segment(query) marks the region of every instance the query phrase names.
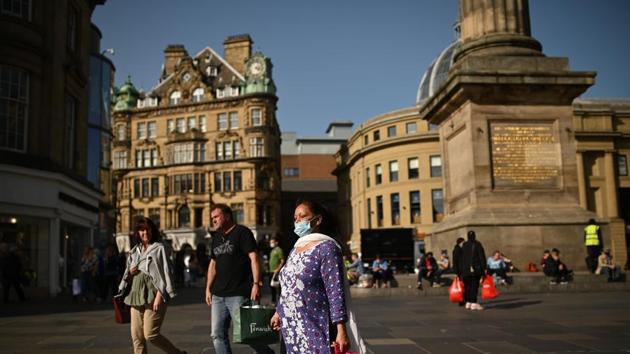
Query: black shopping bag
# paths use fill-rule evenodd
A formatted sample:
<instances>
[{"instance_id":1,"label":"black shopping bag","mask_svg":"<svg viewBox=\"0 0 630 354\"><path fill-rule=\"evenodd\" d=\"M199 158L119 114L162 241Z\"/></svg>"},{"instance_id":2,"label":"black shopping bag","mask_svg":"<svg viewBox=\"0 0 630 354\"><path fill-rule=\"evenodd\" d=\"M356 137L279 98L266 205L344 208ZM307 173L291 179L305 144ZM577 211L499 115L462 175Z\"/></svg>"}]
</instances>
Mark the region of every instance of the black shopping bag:
<instances>
[{"instance_id":1,"label":"black shopping bag","mask_svg":"<svg viewBox=\"0 0 630 354\"><path fill-rule=\"evenodd\" d=\"M270 321L275 312L275 308L270 308L257 305L246 304L240 307L233 319L233 340L235 343L252 344L273 344L278 342L279 338L279 334L271 328Z\"/></svg>"}]
</instances>

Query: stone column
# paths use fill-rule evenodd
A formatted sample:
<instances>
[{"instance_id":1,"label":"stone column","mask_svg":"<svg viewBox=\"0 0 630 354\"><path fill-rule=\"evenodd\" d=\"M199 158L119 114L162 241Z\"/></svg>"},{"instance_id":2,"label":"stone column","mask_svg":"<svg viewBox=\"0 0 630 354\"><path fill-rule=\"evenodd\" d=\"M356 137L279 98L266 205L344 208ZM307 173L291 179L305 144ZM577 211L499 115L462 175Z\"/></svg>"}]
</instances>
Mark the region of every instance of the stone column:
<instances>
[{"instance_id":1,"label":"stone column","mask_svg":"<svg viewBox=\"0 0 630 354\"><path fill-rule=\"evenodd\" d=\"M606 216L609 218L614 218L618 217L618 206L617 193L614 163L613 152L609 151L606 151L605 156L605 172L606 194Z\"/></svg>"},{"instance_id":2,"label":"stone column","mask_svg":"<svg viewBox=\"0 0 630 354\"><path fill-rule=\"evenodd\" d=\"M528 55L541 56L542 45L531 36L528 0L460 0L460 20L462 45L459 51L455 56L456 61L470 54L479 55Z\"/></svg>"},{"instance_id":3,"label":"stone column","mask_svg":"<svg viewBox=\"0 0 630 354\"><path fill-rule=\"evenodd\" d=\"M580 206L585 209L588 209L587 201L586 186L586 181L584 167L583 156L583 152L578 152L576 156L577 164L577 177L578 181L579 201Z\"/></svg>"}]
</instances>

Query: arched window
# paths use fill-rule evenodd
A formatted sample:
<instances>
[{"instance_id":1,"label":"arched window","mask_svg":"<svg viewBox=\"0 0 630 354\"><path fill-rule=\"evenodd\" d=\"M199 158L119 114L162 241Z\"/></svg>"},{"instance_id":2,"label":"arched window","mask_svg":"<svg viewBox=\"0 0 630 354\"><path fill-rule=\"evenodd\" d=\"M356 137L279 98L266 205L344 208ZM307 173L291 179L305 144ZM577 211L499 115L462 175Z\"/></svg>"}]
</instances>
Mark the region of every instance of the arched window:
<instances>
[{"instance_id":1,"label":"arched window","mask_svg":"<svg viewBox=\"0 0 630 354\"><path fill-rule=\"evenodd\" d=\"M187 206L183 206L179 209L178 213L179 227L182 228L186 227L190 227L190 211L188 207Z\"/></svg>"},{"instance_id":2,"label":"arched window","mask_svg":"<svg viewBox=\"0 0 630 354\"><path fill-rule=\"evenodd\" d=\"M180 103L181 101L181 92L179 91L173 91L170 96L169 99L169 105L176 105Z\"/></svg>"},{"instance_id":3,"label":"arched window","mask_svg":"<svg viewBox=\"0 0 630 354\"><path fill-rule=\"evenodd\" d=\"M202 88L197 88L192 92L193 102L201 102L203 99L204 93L204 89Z\"/></svg>"}]
</instances>

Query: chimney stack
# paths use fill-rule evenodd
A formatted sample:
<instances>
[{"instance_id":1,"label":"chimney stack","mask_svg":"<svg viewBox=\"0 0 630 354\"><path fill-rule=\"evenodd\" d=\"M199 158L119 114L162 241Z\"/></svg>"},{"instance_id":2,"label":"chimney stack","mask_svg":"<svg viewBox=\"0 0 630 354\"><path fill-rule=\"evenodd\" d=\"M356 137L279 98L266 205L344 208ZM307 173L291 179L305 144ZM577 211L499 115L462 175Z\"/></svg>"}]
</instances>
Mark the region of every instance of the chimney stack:
<instances>
[{"instance_id":1,"label":"chimney stack","mask_svg":"<svg viewBox=\"0 0 630 354\"><path fill-rule=\"evenodd\" d=\"M188 57L188 54L186 50L183 45L179 44L172 44L167 46L167 47L164 51L165 55L164 66L163 78L169 75L174 72L175 68L183 58Z\"/></svg>"},{"instance_id":2,"label":"chimney stack","mask_svg":"<svg viewBox=\"0 0 630 354\"><path fill-rule=\"evenodd\" d=\"M229 36L224 42L224 59L241 74L245 74L245 62L251 55L251 49L253 42L249 34L241 34L239 35Z\"/></svg>"}]
</instances>

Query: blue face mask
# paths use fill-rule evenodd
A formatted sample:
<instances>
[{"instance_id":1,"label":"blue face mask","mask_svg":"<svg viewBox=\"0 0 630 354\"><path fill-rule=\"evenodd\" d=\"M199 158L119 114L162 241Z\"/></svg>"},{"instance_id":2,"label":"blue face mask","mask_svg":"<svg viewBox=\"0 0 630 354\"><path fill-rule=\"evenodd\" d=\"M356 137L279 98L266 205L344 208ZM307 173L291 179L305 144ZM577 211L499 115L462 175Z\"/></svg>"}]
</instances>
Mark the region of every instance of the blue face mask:
<instances>
[{"instance_id":1,"label":"blue face mask","mask_svg":"<svg viewBox=\"0 0 630 354\"><path fill-rule=\"evenodd\" d=\"M311 221L315 218L310 219L312 220L303 220L299 222L294 223L294 232L298 237L302 237L307 235L311 233L312 229L310 225Z\"/></svg>"}]
</instances>

